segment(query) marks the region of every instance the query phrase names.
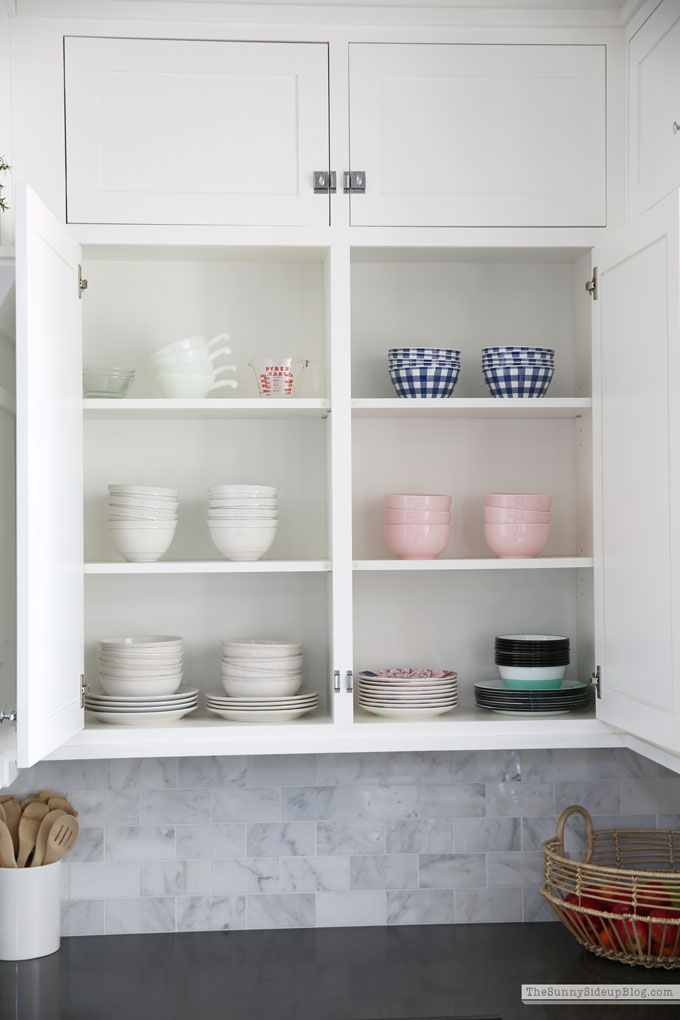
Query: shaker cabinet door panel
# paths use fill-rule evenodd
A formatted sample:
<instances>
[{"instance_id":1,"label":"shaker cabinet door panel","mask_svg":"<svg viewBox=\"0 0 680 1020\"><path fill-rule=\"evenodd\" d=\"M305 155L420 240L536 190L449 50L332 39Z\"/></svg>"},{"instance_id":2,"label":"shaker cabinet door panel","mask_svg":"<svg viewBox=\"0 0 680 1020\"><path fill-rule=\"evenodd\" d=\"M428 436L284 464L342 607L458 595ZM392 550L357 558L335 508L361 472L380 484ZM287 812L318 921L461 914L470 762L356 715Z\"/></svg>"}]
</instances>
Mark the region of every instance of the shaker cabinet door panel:
<instances>
[{"instance_id":1,"label":"shaker cabinet door panel","mask_svg":"<svg viewBox=\"0 0 680 1020\"><path fill-rule=\"evenodd\" d=\"M83 670L83 523L82 481L83 463L82 422L82 316L78 282L79 248L68 231L27 187L16 186L17 405L17 759L20 768L34 764L83 728L83 711L80 705L80 676Z\"/></svg>"},{"instance_id":2,"label":"shaker cabinet door panel","mask_svg":"<svg viewBox=\"0 0 680 1020\"><path fill-rule=\"evenodd\" d=\"M350 45L350 146L352 169L366 172L366 193L351 197L352 225L457 226L578 226L606 224L605 163L605 50L604 46L354 44Z\"/></svg>"},{"instance_id":3,"label":"shaker cabinet door panel","mask_svg":"<svg viewBox=\"0 0 680 1020\"><path fill-rule=\"evenodd\" d=\"M595 249L594 258L599 270L599 298L594 307L594 447L601 459L596 486L601 526L596 572L600 642L596 657L603 669L603 700L597 704L601 719L655 744L680 752L680 527L680 406L675 396L680 385L680 200L677 192L611 240Z\"/></svg>"},{"instance_id":4,"label":"shaker cabinet door panel","mask_svg":"<svg viewBox=\"0 0 680 1020\"><path fill-rule=\"evenodd\" d=\"M326 44L241 42L67 37L65 41L67 184L67 220L72 223L145 223L247 225L328 225L329 196L313 193L313 171L328 169L328 53Z\"/></svg>"}]
</instances>

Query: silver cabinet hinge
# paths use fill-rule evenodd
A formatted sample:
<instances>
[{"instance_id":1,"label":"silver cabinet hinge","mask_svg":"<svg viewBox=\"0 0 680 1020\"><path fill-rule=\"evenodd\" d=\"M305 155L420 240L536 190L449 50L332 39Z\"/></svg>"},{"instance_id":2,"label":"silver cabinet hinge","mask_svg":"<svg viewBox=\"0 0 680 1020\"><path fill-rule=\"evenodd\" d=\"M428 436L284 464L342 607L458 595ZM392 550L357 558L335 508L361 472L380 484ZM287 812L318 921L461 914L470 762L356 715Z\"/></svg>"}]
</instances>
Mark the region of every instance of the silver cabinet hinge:
<instances>
[{"instance_id":1,"label":"silver cabinet hinge","mask_svg":"<svg viewBox=\"0 0 680 1020\"><path fill-rule=\"evenodd\" d=\"M337 185L337 176L335 171L314 171L313 175L314 189L314 193L321 194L336 193Z\"/></svg>"},{"instance_id":2,"label":"silver cabinet hinge","mask_svg":"<svg viewBox=\"0 0 680 1020\"><path fill-rule=\"evenodd\" d=\"M82 268L79 264L78 269L78 297L82 300L83 292L88 288L88 283L87 279L83 278L82 272Z\"/></svg>"},{"instance_id":3,"label":"silver cabinet hinge","mask_svg":"<svg viewBox=\"0 0 680 1020\"><path fill-rule=\"evenodd\" d=\"M344 193L359 194L363 194L366 190L366 173L363 171L345 171L343 175L343 189Z\"/></svg>"},{"instance_id":4,"label":"silver cabinet hinge","mask_svg":"<svg viewBox=\"0 0 680 1020\"><path fill-rule=\"evenodd\" d=\"M346 679L346 690L348 694L353 692L353 670L347 670L345 675Z\"/></svg>"},{"instance_id":5,"label":"silver cabinet hinge","mask_svg":"<svg viewBox=\"0 0 680 1020\"><path fill-rule=\"evenodd\" d=\"M601 668L598 664L595 671L591 674L590 679L590 684L595 687L596 691L596 695L599 700L602 696L601 685L602 676L601 678Z\"/></svg>"},{"instance_id":6,"label":"silver cabinet hinge","mask_svg":"<svg viewBox=\"0 0 680 1020\"><path fill-rule=\"evenodd\" d=\"M17 719L17 708L11 708L7 714L0 710L0 724L6 721L12 723L16 723Z\"/></svg>"},{"instance_id":7,"label":"silver cabinet hinge","mask_svg":"<svg viewBox=\"0 0 680 1020\"><path fill-rule=\"evenodd\" d=\"M91 693L90 686L86 683L84 674L81 674L80 679L80 707L84 709L84 701L85 695Z\"/></svg>"},{"instance_id":8,"label":"silver cabinet hinge","mask_svg":"<svg viewBox=\"0 0 680 1020\"><path fill-rule=\"evenodd\" d=\"M595 301L598 299L598 268L594 266L592 279L585 283L585 289Z\"/></svg>"},{"instance_id":9,"label":"silver cabinet hinge","mask_svg":"<svg viewBox=\"0 0 680 1020\"><path fill-rule=\"evenodd\" d=\"M333 689L335 693L339 693L341 689L340 670L335 670L333 674L334 681L333 684Z\"/></svg>"}]
</instances>

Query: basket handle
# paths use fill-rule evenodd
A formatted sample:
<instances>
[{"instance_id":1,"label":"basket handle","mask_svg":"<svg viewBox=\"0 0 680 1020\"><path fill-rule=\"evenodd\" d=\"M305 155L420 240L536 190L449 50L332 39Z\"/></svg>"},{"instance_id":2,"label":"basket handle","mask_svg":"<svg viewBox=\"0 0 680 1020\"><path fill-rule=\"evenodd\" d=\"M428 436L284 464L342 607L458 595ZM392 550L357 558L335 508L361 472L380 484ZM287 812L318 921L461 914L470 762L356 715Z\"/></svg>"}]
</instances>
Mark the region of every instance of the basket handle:
<instances>
[{"instance_id":1,"label":"basket handle","mask_svg":"<svg viewBox=\"0 0 680 1020\"><path fill-rule=\"evenodd\" d=\"M564 831L565 825L569 817L574 813L578 813L583 817L585 825L585 832L586 848L583 860L584 863L588 863L592 857L593 847L593 830L592 819L588 811L584 807L577 805L571 805L562 812L557 823L556 836L559 841L561 855L564 856Z\"/></svg>"}]
</instances>

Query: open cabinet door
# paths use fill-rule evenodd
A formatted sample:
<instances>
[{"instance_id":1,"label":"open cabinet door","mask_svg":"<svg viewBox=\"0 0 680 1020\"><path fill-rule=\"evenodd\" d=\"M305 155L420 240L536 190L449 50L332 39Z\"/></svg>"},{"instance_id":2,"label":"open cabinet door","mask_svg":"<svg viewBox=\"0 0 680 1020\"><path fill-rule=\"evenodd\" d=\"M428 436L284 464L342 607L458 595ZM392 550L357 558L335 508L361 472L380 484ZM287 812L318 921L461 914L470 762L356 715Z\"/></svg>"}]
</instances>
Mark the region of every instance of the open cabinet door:
<instances>
[{"instance_id":1,"label":"open cabinet door","mask_svg":"<svg viewBox=\"0 0 680 1020\"><path fill-rule=\"evenodd\" d=\"M83 671L82 379L82 318L79 282L80 247L31 190L21 185L16 191L17 433L17 766L29 767L83 728L80 675Z\"/></svg>"},{"instance_id":2,"label":"open cabinet door","mask_svg":"<svg viewBox=\"0 0 680 1020\"><path fill-rule=\"evenodd\" d=\"M599 269L599 298L593 304L594 323L593 338L594 454L596 545L595 571L597 656L602 672L602 698L598 703L599 718L651 743L680 753L680 193L675 193L594 251L594 263Z\"/></svg>"},{"instance_id":3,"label":"open cabinet door","mask_svg":"<svg viewBox=\"0 0 680 1020\"><path fill-rule=\"evenodd\" d=\"M15 273L14 257L0 254L0 711L6 716L0 728L0 789L10 784L16 773L16 730L8 718L16 707L16 598L15 461Z\"/></svg>"}]
</instances>

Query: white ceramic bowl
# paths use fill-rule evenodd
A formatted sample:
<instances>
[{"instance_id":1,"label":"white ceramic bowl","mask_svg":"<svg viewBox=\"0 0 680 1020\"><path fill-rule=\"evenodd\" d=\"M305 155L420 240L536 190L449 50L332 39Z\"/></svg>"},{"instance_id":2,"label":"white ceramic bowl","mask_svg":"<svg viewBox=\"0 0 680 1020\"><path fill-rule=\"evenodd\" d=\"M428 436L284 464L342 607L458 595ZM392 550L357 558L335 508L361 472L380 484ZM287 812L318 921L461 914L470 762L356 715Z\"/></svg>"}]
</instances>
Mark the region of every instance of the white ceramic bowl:
<instances>
[{"instance_id":1,"label":"white ceramic bowl","mask_svg":"<svg viewBox=\"0 0 680 1020\"><path fill-rule=\"evenodd\" d=\"M273 659L302 654L303 642L287 642L275 639L223 639L221 643L223 655L228 656L256 659L261 658Z\"/></svg>"},{"instance_id":2,"label":"white ceramic bowl","mask_svg":"<svg viewBox=\"0 0 680 1020\"><path fill-rule=\"evenodd\" d=\"M154 526L150 528L134 527L126 527L122 528L109 526L109 531L113 545L118 553L128 562L155 562L167 551L171 544L175 533L175 526L169 527ZM147 524L150 522L138 522Z\"/></svg>"},{"instance_id":3,"label":"white ceramic bowl","mask_svg":"<svg viewBox=\"0 0 680 1020\"><path fill-rule=\"evenodd\" d=\"M209 511L216 510L237 509L244 509L256 511L277 510L278 506L278 499L266 497L250 499L246 497L238 497L236 498L210 498L208 505Z\"/></svg>"},{"instance_id":4,"label":"white ceramic bowl","mask_svg":"<svg viewBox=\"0 0 680 1020\"><path fill-rule=\"evenodd\" d=\"M222 683L227 694L237 697L242 696L257 698L259 697L266 698L292 695L297 693L302 684L302 674L298 674L292 677L267 680L245 680L234 678L222 677Z\"/></svg>"},{"instance_id":5,"label":"white ceramic bowl","mask_svg":"<svg viewBox=\"0 0 680 1020\"><path fill-rule=\"evenodd\" d=\"M115 674L122 669L134 670L151 668L160 673L166 674L182 666L183 659L182 655L173 658L159 657L150 657L145 659L138 656L123 657L117 658L100 651L98 659L100 667L109 674Z\"/></svg>"},{"instance_id":6,"label":"white ceramic bowl","mask_svg":"<svg viewBox=\"0 0 680 1020\"><path fill-rule=\"evenodd\" d=\"M559 678L561 682L565 676L568 666L564 665L545 667L524 667L497 665L497 668L502 679L515 680L525 680L542 681Z\"/></svg>"},{"instance_id":7,"label":"white ceramic bowl","mask_svg":"<svg viewBox=\"0 0 680 1020\"><path fill-rule=\"evenodd\" d=\"M177 521L175 520L148 520L120 519L118 520L107 520L107 526L108 530L115 531L123 531L133 529L141 531L147 530L152 532L159 530L175 530Z\"/></svg>"},{"instance_id":8,"label":"white ceramic bowl","mask_svg":"<svg viewBox=\"0 0 680 1020\"><path fill-rule=\"evenodd\" d=\"M100 648L119 650L126 649L147 652L155 652L163 648L171 648L173 651L183 647L184 638L176 635L143 634L141 635L126 635L101 638L99 642Z\"/></svg>"},{"instance_id":9,"label":"white ceramic bowl","mask_svg":"<svg viewBox=\"0 0 680 1020\"><path fill-rule=\"evenodd\" d=\"M132 495L145 497L150 497L156 499L178 499L179 495L179 490L173 488L169 488L129 485L127 484L110 484L106 487L111 495L121 495L128 496Z\"/></svg>"},{"instance_id":10,"label":"white ceramic bowl","mask_svg":"<svg viewBox=\"0 0 680 1020\"><path fill-rule=\"evenodd\" d=\"M100 661L99 664L100 673L109 677L128 678L140 678L167 677L181 675L183 671L183 667L182 663L177 664L170 666L161 664L150 666L120 666Z\"/></svg>"},{"instance_id":11,"label":"white ceramic bowl","mask_svg":"<svg viewBox=\"0 0 680 1020\"><path fill-rule=\"evenodd\" d=\"M175 693L181 685L183 676L151 679L144 679L140 678L132 679L105 677L100 675L100 683L105 694L113 696L124 696L141 697L151 695L166 695Z\"/></svg>"},{"instance_id":12,"label":"white ceramic bowl","mask_svg":"<svg viewBox=\"0 0 680 1020\"><path fill-rule=\"evenodd\" d=\"M264 657L260 659L244 656L223 656L222 662L223 666L235 671L241 670L246 672L259 673L296 672L302 668L304 656L300 654L295 656L277 657Z\"/></svg>"},{"instance_id":13,"label":"white ceramic bowl","mask_svg":"<svg viewBox=\"0 0 680 1020\"><path fill-rule=\"evenodd\" d=\"M173 511L157 510L145 510L129 508L113 508L109 507L107 518L108 522L122 522L126 521L135 522L163 522L176 523L178 519L177 512Z\"/></svg>"},{"instance_id":14,"label":"white ceramic bowl","mask_svg":"<svg viewBox=\"0 0 680 1020\"><path fill-rule=\"evenodd\" d=\"M225 558L234 561L253 561L258 559L267 552L273 543L276 535L276 526L219 526L209 523L210 533L215 545Z\"/></svg>"},{"instance_id":15,"label":"white ceramic bowl","mask_svg":"<svg viewBox=\"0 0 680 1020\"><path fill-rule=\"evenodd\" d=\"M236 520L240 519L253 520L274 520L278 519L278 511L274 508L261 509L257 508L253 509L243 507L239 508L210 508L208 512L208 519L217 521L222 520Z\"/></svg>"},{"instance_id":16,"label":"white ceramic bowl","mask_svg":"<svg viewBox=\"0 0 680 1020\"><path fill-rule=\"evenodd\" d=\"M278 487L272 486L249 484L226 484L211 486L208 490L209 497L217 496L221 498L239 496L276 498L278 491Z\"/></svg>"}]
</instances>

